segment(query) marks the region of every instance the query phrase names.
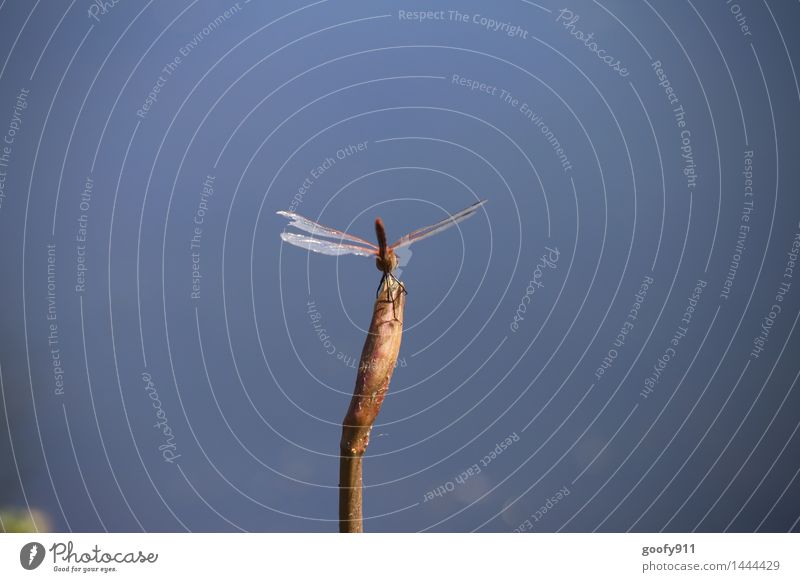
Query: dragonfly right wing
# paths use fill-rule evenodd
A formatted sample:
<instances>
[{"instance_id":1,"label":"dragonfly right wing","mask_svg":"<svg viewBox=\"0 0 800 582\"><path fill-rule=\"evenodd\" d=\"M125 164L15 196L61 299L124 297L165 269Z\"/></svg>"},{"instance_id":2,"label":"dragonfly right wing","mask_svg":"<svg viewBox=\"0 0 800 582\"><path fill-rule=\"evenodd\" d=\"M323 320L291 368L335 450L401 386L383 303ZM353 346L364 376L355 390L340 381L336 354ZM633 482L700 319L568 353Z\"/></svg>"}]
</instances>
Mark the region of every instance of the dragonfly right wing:
<instances>
[{"instance_id":1,"label":"dragonfly right wing","mask_svg":"<svg viewBox=\"0 0 800 582\"><path fill-rule=\"evenodd\" d=\"M488 200L481 200L437 223L414 231L402 237L390 246L394 249L406 247L411 244L439 233L451 227L468 218L478 211Z\"/></svg>"},{"instance_id":2,"label":"dragonfly right wing","mask_svg":"<svg viewBox=\"0 0 800 582\"><path fill-rule=\"evenodd\" d=\"M337 256L350 254L360 256L376 256L376 249L373 248L319 239L300 234L287 232L280 233L282 240L295 246L326 255L330 255Z\"/></svg>"}]
</instances>

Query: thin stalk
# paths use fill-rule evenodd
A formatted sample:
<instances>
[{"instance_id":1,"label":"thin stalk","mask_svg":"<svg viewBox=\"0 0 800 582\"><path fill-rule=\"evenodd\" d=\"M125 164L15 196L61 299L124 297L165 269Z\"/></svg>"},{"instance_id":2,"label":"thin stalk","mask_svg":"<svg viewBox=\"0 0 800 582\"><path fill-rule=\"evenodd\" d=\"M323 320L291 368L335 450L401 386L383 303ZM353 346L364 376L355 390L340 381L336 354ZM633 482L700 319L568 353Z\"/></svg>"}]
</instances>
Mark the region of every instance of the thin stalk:
<instances>
[{"instance_id":1,"label":"thin stalk","mask_svg":"<svg viewBox=\"0 0 800 582\"><path fill-rule=\"evenodd\" d=\"M342 435L340 443L339 530L343 533L363 533L362 492L362 460L369 442L370 433L386 394L398 355L402 337L402 324L405 301L405 294L399 281L390 277L386 277L374 305L372 320L362 352L353 396L342 424Z\"/></svg>"}]
</instances>

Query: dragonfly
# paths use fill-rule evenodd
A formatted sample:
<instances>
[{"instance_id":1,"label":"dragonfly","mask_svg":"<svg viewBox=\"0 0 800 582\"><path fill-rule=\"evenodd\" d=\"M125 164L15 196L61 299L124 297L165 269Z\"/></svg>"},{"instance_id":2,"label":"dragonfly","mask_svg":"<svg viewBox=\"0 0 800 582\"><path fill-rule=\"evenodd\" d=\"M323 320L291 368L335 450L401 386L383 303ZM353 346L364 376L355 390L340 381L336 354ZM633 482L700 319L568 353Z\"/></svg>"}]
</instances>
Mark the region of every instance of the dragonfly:
<instances>
[{"instance_id":1,"label":"dragonfly","mask_svg":"<svg viewBox=\"0 0 800 582\"><path fill-rule=\"evenodd\" d=\"M335 256L352 255L375 258L377 269L382 272L378 294L386 281L387 301L391 301L394 307L390 292L391 282L396 283L405 294L405 286L392 274L398 267L398 256L414 243L442 232L472 216L488 201L481 200L434 224L418 229L403 236L391 245L387 244L386 230L380 216L375 219L375 229L378 245L351 234L329 227L290 211L280 211L276 213L289 219L289 225L312 235L284 231L280 235L282 240L295 246L318 253Z\"/></svg>"}]
</instances>

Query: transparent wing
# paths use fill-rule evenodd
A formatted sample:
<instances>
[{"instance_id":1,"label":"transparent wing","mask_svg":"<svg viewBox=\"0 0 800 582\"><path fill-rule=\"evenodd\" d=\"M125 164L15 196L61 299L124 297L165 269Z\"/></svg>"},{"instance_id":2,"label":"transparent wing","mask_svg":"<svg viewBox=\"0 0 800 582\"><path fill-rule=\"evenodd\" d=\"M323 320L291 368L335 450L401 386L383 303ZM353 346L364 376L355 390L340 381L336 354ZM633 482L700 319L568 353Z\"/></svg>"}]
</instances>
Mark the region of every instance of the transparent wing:
<instances>
[{"instance_id":1,"label":"transparent wing","mask_svg":"<svg viewBox=\"0 0 800 582\"><path fill-rule=\"evenodd\" d=\"M337 256L350 254L360 256L376 256L376 250L372 248L340 243L311 237L295 233L282 232L280 235L283 241L291 244L311 251L323 254Z\"/></svg>"},{"instance_id":2,"label":"transparent wing","mask_svg":"<svg viewBox=\"0 0 800 582\"><path fill-rule=\"evenodd\" d=\"M393 249L405 247L415 242L439 233L470 217L481 207L488 201L482 200L474 204L433 225L428 226L414 231L398 239L391 247Z\"/></svg>"},{"instance_id":3,"label":"transparent wing","mask_svg":"<svg viewBox=\"0 0 800 582\"><path fill-rule=\"evenodd\" d=\"M289 226L293 226L308 233L318 236L354 242L365 245L371 248L377 248L375 245L359 237L343 232L339 230L324 226L314 221L292 212L284 211L279 211L276 213L290 219Z\"/></svg>"},{"instance_id":4,"label":"transparent wing","mask_svg":"<svg viewBox=\"0 0 800 582\"><path fill-rule=\"evenodd\" d=\"M402 275L403 268L408 265L412 256L413 252L409 245L404 247L398 248L394 251L398 261L397 267L394 272L398 278Z\"/></svg>"}]
</instances>

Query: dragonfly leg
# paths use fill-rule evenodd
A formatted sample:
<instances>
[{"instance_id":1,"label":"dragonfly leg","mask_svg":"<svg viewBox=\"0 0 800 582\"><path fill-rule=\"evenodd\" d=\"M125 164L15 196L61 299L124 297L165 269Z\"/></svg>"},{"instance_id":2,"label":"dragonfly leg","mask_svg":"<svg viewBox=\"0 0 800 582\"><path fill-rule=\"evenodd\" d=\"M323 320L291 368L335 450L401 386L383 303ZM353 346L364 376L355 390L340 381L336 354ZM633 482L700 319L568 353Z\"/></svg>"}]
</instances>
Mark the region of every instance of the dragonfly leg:
<instances>
[{"instance_id":1,"label":"dragonfly leg","mask_svg":"<svg viewBox=\"0 0 800 582\"><path fill-rule=\"evenodd\" d=\"M381 288L386 281L386 286L387 302L391 302L393 311L393 319L399 321L396 315L396 310L395 303L392 297L391 290L391 280L393 279L399 283L395 277L390 273L384 272L380 282L376 296L377 298L380 294Z\"/></svg>"},{"instance_id":2,"label":"dragonfly leg","mask_svg":"<svg viewBox=\"0 0 800 582\"><path fill-rule=\"evenodd\" d=\"M405 287L400 280L396 278L393 274L390 273L389 275L394 282L398 284L403 294L407 295L407 291Z\"/></svg>"},{"instance_id":3,"label":"dragonfly leg","mask_svg":"<svg viewBox=\"0 0 800 582\"><path fill-rule=\"evenodd\" d=\"M376 298L380 295L381 288L386 282L386 301L392 303L393 313L393 319L399 321L396 315L396 307L394 299L393 300L391 290L392 286L392 282L396 283L400 288L402 293L407 294L405 286L390 272L384 272L379 284L378 291L377 289Z\"/></svg>"},{"instance_id":4,"label":"dragonfly leg","mask_svg":"<svg viewBox=\"0 0 800 582\"><path fill-rule=\"evenodd\" d=\"M400 321L396 315L396 307L394 299L391 296L389 292L391 285L387 284L387 299L392 302L393 314L393 320ZM399 286L402 293L407 294L405 287L392 273L388 273L383 276L390 278L390 281L393 281Z\"/></svg>"},{"instance_id":5,"label":"dragonfly leg","mask_svg":"<svg viewBox=\"0 0 800 582\"><path fill-rule=\"evenodd\" d=\"M381 288L382 287L387 276L386 273L384 273L379 283L378 290L377 288L376 294L376 298L379 296Z\"/></svg>"}]
</instances>

